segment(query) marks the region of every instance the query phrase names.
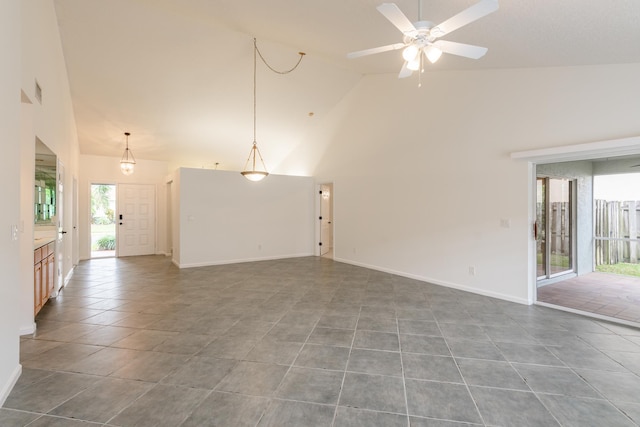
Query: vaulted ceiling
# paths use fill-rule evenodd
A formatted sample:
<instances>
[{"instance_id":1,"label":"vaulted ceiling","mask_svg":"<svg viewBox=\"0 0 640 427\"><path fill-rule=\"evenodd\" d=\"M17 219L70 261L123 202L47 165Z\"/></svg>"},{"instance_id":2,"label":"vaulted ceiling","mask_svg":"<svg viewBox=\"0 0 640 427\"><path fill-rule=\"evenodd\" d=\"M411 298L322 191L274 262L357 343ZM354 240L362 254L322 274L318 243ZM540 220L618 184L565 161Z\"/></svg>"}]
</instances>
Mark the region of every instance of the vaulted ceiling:
<instances>
[{"instance_id":1,"label":"vaulted ceiling","mask_svg":"<svg viewBox=\"0 0 640 427\"><path fill-rule=\"evenodd\" d=\"M253 36L266 59L275 69L287 69L296 63L299 50L307 53L298 69L287 75L275 74L258 61L257 94L257 139L268 167L278 173L284 160L308 141L308 135L365 74L398 72L402 63L400 50L351 60L345 59L348 52L400 42L401 33L375 9L381 0L54 0L68 74L82 153L120 157L124 147L124 131L131 131L130 146L137 158L168 161L171 166L208 167L240 171L253 141ZM500 0L500 10L448 35L445 39L488 47L488 54L477 61L444 54L438 63L428 66L424 79L433 71L579 66L640 62L640 0L585 1L581 0L544 0L530 1ZM474 4L477 0L422 0L422 18L439 23ZM418 21L418 0L399 0L395 2L412 21ZM398 85L413 85L418 91L416 77L398 80Z\"/></svg>"}]
</instances>

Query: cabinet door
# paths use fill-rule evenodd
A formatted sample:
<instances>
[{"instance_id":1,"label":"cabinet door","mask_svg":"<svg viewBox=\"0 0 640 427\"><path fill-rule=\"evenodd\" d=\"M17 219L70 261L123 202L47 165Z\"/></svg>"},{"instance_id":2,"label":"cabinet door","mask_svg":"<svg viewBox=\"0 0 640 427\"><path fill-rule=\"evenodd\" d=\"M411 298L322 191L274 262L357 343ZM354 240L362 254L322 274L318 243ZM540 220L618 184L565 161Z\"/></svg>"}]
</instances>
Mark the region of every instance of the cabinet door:
<instances>
[{"instance_id":1,"label":"cabinet door","mask_svg":"<svg viewBox=\"0 0 640 427\"><path fill-rule=\"evenodd\" d=\"M52 294L54 289L55 279L55 275L54 271L55 267L55 257L53 253L47 257L47 272L46 293L46 297L47 301Z\"/></svg>"},{"instance_id":2,"label":"cabinet door","mask_svg":"<svg viewBox=\"0 0 640 427\"><path fill-rule=\"evenodd\" d=\"M38 313L42 306L42 262L39 262L34 265L34 316Z\"/></svg>"}]
</instances>

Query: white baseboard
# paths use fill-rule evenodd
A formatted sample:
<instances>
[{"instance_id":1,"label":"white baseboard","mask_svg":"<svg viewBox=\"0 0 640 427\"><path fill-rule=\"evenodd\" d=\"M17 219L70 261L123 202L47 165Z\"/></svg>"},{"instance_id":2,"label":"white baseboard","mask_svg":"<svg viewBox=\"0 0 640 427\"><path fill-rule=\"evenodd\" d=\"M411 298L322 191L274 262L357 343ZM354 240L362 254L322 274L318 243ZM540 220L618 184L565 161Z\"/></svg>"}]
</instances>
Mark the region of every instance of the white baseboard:
<instances>
[{"instance_id":1,"label":"white baseboard","mask_svg":"<svg viewBox=\"0 0 640 427\"><path fill-rule=\"evenodd\" d=\"M19 363L15 368L8 380L2 387L0 390L0 407L2 407L19 378L22 372L22 367Z\"/></svg>"},{"instance_id":2,"label":"white baseboard","mask_svg":"<svg viewBox=\"0 0 640 427\"><path fill-rule=\"evenodd\" d=\"M283 259L303 257L313 256L313 253L303 253L305 254L283 255L256 258L236 259L205 262L201 263L186 263L182 264L178 263L173 259L173 263L180 268L188 268L210 266L232 264L251 262L274 260Z\"/></svg>"},{"instance_id":3,"label":"white baseboard","mask_svg":"<svg viewBox=\"0 0 640 427\"><path fill-rule=\"evenodd\" d=\"M20 328L19 332L20 336L31 335L35 333L36 331L36 324L34 321L32 324L20 327Z\"/></svg>"},{"instance_id":4,"label":"white baseboard","mask_svg":"<svg viewBox=\"0 0 640 427\"><path fill-rule=\"evenodd\" d=\"M341 262L378 271L384 272L424 282L458 290L489 297L516 303L526 305L530 305L534 302L523 298L519 298L509 295L485 290L466 286L455 283L438 280L436 279L395 270L345 259L337 258L333 257L335 261Z\"/></svg>"},{"instance_id":5,"label":"white baseboard","mask_svg":"<svg viewBox=\"0 0 640 427\"><path fill-rule=\"evenodd\" d=\"M67 275L65 277L63 282L65 287L69 282L73 274L75 269L75 264L69 271Z\"/></svg>"}]
</instances>

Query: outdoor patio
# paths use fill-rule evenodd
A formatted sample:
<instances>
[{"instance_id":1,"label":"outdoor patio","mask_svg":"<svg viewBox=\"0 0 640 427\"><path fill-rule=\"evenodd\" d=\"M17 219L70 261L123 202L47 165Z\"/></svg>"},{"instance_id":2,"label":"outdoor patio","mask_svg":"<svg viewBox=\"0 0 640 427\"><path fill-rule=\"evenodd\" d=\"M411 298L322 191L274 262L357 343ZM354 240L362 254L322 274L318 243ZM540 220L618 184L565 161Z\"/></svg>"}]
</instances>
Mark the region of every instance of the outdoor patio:
<instances>
[{"instance_id":1,"label":"outdoor patio","mask_svg":"<svg viewBox=\"0 0 640 427\"><path fill-rule=\"evenodd\" d=\"M598 272L594 272L538 288L537 300L546 303L633 322L640 324L640 277L634 277Z\"/></svg>"}]
</instances>

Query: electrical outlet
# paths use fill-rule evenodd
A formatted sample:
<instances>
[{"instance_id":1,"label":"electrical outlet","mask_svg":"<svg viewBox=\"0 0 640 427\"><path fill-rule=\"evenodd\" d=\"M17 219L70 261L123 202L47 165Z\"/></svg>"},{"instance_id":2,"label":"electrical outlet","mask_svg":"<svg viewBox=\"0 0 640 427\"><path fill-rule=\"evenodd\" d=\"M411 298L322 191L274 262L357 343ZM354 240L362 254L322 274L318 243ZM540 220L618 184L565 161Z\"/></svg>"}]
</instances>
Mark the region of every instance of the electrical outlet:
<instances>
[{"instance_id":1,"label":"electrical outlet","mask_svg":"<svg viewBox=\"0 0 640 427\"><path fill-rule=\"evenodd\" d=\"M511 221L508 219L501 219L500 222L500 226L503 228L510 228L511 225Z\"/></svg>"},{"instance_id":2,"label":"electrical outlet","mask_svg":"<svg viewBox=\"0 0 640 427\"><path fill-rule=\"evenodd\" d=\"M11 225L11 240L13 241L17 241L18 239L18 226L16 225Z\"/></svg>"},{"instance_id":3,"label":"electrical outlet","mask_svg":"<svg viewBox=\"0 0 640 427\"><path fill-rule=\"evenodd\" d=\"M474 276L475 276L476 272L475 268L474 266L470 266L469 265L468 270L469 275Z\"/></svg>"}]
</instances>

